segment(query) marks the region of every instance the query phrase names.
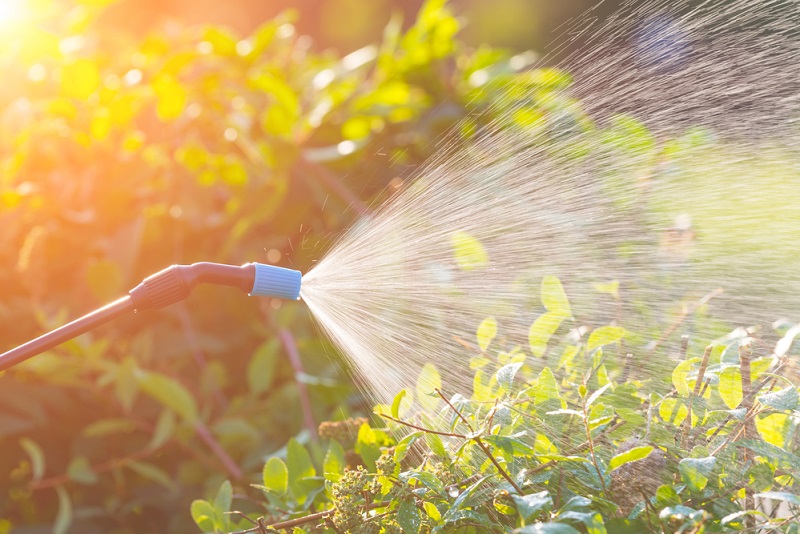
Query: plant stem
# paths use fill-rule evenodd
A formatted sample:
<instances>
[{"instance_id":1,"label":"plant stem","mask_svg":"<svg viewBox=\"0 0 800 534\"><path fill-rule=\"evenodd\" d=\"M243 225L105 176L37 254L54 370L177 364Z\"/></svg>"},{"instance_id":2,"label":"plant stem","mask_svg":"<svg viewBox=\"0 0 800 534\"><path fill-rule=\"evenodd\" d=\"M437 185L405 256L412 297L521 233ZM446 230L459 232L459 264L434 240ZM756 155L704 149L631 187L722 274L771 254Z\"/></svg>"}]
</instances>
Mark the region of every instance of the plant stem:
<instances>
[{"instance_id":1,"label":"plant stem","mask_svg":"<svg viewBox=\"0 0 800 534\"><path fill-rule=\"evenodd\" d=\"M306 385L300 378L305 372L297 348L293 335L286 329L279 330L279 336L283 344L295 373L295 377L300 397L302 409L304 416L305 425L311 436L314 441L318 441L317 426L314 418L312 406Z\"/></svg>"}]
</instances>

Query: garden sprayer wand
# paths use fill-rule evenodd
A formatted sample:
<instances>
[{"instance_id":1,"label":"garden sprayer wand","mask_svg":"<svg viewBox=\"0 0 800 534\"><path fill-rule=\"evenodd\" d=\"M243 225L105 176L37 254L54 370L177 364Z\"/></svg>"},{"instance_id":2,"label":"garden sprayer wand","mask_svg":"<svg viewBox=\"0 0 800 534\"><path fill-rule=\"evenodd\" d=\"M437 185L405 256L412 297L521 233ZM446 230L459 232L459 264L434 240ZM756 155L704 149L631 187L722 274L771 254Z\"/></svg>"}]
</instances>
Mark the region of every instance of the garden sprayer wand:
<instances>
[{"instance_id":1,"label":"garden sprayer wand","mask_svg":"<svg viewBox=\"0 0 800 534\"><path fill-rule=\"evenodd\" d=\"M263 296L293 300L299 299L302 274L298 271L257 263L250 263L239 266L203 262L190 265L173 265L147 278L124 297L7 352L0 356L0 372L91 330L96 327L128 313L162 308L187 298L196 286L203 283L237 287L252 296Z\"/></svg>"}]
</instances>

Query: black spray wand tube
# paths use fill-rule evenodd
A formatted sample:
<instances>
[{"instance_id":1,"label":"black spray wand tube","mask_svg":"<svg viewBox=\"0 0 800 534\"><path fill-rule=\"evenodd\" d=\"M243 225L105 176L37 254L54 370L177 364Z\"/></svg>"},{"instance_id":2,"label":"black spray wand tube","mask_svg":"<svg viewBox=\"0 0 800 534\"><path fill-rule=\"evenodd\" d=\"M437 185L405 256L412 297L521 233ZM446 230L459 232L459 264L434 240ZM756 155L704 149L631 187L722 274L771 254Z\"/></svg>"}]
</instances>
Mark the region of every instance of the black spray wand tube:
<instances>
[{"instance_id":1,"label":"black spray wand tube","mask_svg":"<svg viewBox=\"0 0 800 534\"><path fill-rule=\"evenodd\" d=\"M257 263L235 266L211 263L196 263L191 265L173 265L147 278L124 297L65 325L0 355L0 372L89 331L96 327L128 313L152 309L159 309L187 298L197 285L204 283L237 287L254 296L265 296L295 300L299 297L301 272Z\"/></svg>"}]
</instances>

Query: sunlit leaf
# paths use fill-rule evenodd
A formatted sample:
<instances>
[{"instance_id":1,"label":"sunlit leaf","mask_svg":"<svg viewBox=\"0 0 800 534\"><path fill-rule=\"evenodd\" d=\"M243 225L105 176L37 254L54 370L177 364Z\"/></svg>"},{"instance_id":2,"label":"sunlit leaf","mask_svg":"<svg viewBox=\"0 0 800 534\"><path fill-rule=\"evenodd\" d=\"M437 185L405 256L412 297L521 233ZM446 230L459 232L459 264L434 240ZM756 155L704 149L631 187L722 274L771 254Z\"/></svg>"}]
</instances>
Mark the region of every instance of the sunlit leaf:
<instances>
[{"instance_id":1,"label":"sunlit leaf","mask_svg":"<svg viewBox=\"0 0 800 534\"><path fill-rule=\"evenodd\" d=\"M742 378L739 369L735 367L726 367L720 374L719 379L718 390L721 398L729 409L733 409L739 406L743 399Z\"/></svg>"},{"instance_id":2,"label":"sunlit leaf","mask_svg":"<svg viewBox=\"0 0 800 534\"><path fill-rule=\"evenodd\" d=\"M552 508L553 504L552 498L547 490L540 492L522 496L512 495L515 504L521 518L526 521L540 512Z\"/></svg>"},{"instance_id":3,"label":"sunlit leaf","mask_svg":"<svg viewBox=\"0 0 800 534\"><path fill-rule=\"evenodd\" d=\"M172 409L179 415L190 422L195 422L198 418L198 414L195 400L186 388L174 379L157 373L148 372L142 373L139 379L139 387L147 394L168 408Z\"/></svg>"},{"instance_id":4,"label":"sunlit leaf","mask_svg":"<svg viewBox=\"0 0 800 534\"><path fill-rule=\"evenodd\" d=\"M43 477L45 470L45 458L43 450L36 442L29 438L25 437L19 439L20 445L28 455L31 462L31 466L33 479L34 482L38 481Z\"/></svg>"},{"instance_id":5,"label":"sunlit leaf","mask_svg":"<svg viewBox=\"0 0 800 534\"><path fill-rule=\"evenodd\" d=\"M486 351L490 344L497 334L497 322L494 317L488 317L482 321L478 327L476 336L477 338L478 344L482 352Z\"/></svg>"},{"instance_id":6,"label":"sunlit leaf","mask_svg":"<svg viewBox=\"0 0 800 534\"><path fill-rule=\"evenodd\" d=\"M541 298L543 306L551 313L566 318L571 317L572 314L570 305L560 280L554 276L548 275L543 278L541 285Z\"/></svg>"},{"instance_id":7,"label":"sunlit leaf","mask_svg":"<svg viewBox=\"0 0 800 534\"><path fill-rule=\"evenodd\" d=\"M587 353L590 353L599 347L619 342L625 336L625 329L621 327L609 326L604 326L594 330L590 335L587 344Z\"/></svg>"},{"instance_id":8,"label":"sunlit leaf","mask_svg":"<svg viewBox=\"0 0 800 534\"><path fill-rule=\"evenodd\" d=\"M442 388L441 376L435 366L431 363L426 363L421 370L416 385L416 398L421 407L428 412L434 412L440 403L440 399L433 390Z\"/></svg>"},{"instance_id":9,"label":"sunlit leaf","mask_svg":"<svg viewBox=\"0 0 800 534\"><path fill-rule=\"evenodd\" d=\"M547 345L551 337L557 330L563 321L565 316L555 313L547 312L537 318L530 328L529 333L529 344L532 354L537 357L542 357L546 351Z\"/></svg>"},{"instance_id":10,"label":"sunlit leaf","mask_svg":"<svg viewBox=\"0 0 800 534\"><path fill-rule=\"evenodd\" d=\"M346 466L345 451L337 440L331 440L323 462L323 473L326 479L336 482L343 473Z\"/></svg>"},{"instance_id":11,"label":"sunlit leaf","mask_svg":"<svg viewBox=\"0 0 800 534\"><path fill-rule=\"evenodd\" d=\"M66 534L72 524L73 516L72 502L68 493L64 486L58 486L55 488L58 498L58 510L53 525L52 534Z\"/></svg>"},{"instance_id":12,"label":"sunlit leaf","mask_svg":"<svg viewBox=\"0 0 800 534\"><path fill-rule=\"evenodd\" d=\"M271 491L279 494L283 494L287 491L288 485L288 470L284 461L276 457L271 457L265 464L262 474L263 485Z\"/></svg>"},{"instance_id":13,"label":"sunlit leaf","mask_svg":"<svg viewBox=\"0 0 800 534\"><path fill-rule=\"evenodd\" d=\"M457 231L451 235L451 243L456 263L460 269L467 271L479 268L484 267L488 264L489 258L488 254L481 242L473 236L463 231Z\"/></svg>"},{"instance_id":14,"label":"sunlit leaf","mask_svg":"<svg viewBox=\"0 0 800 534\"><path fill-rule=\"evenodd\" d=\"M652 446L639 446L614 456L609 462L608 467L610 471L612 471L628 463L644 459L650 455L654 449Z\"/></svg>"},{"instance_id":15,"label":"sunlit leaf","mask_svg":"<svg viewBox=\"0 0 800 534\"><path fill-rule=\"evenodd\" d=\"M716 465L716 457L707 457L705 458L685 458L679 462L679 471L683 480L693 492L698 492L704 489Z\"/></svg>"}]
</instances>

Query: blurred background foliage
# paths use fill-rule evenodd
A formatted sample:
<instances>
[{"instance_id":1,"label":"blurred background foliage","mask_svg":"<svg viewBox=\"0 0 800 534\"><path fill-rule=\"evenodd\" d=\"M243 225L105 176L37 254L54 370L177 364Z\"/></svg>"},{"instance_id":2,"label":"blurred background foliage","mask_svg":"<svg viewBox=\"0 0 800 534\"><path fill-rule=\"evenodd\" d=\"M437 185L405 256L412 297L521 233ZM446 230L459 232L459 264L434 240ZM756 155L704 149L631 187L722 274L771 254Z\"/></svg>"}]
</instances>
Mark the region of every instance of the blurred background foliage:
<instances>
[{"instance_id":1,"label":"blurred background foliage","mask_svg":"<svg viewBox=\"0 0 800 534\"><path fill-rule=\"evenodd\" d=\"M580 2L503 2L487 14L487 3L333 1L296 3L300 10L280 11L288 2L2 0L0 7L0 172L0 350L5 350L120 296L146 276L172 263L261 261L307 270L336 233L399 187L409 172L437 150L434 141L465 116L495 101L501 84L485 84L487 71L498 78L529 66L533 56L512 54L548 39L546 28L583 8ZM217 288L202 288L184 305L114 323L30 361L0 377L0 533L193 532L187 505L194 497L216 491L224 478L245 484L292 435L313 447L317 422L363 412L362 399L300 304L250 300ZM524 80L543 87L564 81L547 75ZM510 50L470 45L495 39ZM470 14L480 22L456 38Z\"/></svg>"}]
</instances>

